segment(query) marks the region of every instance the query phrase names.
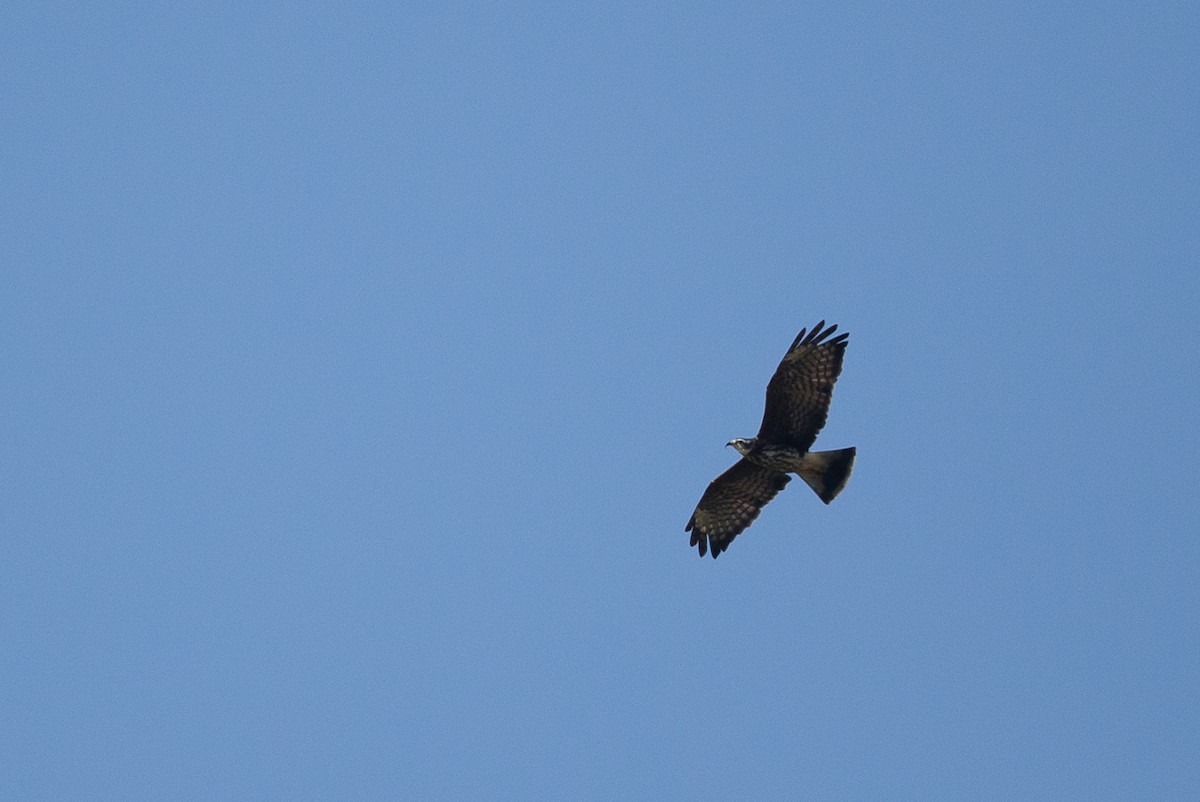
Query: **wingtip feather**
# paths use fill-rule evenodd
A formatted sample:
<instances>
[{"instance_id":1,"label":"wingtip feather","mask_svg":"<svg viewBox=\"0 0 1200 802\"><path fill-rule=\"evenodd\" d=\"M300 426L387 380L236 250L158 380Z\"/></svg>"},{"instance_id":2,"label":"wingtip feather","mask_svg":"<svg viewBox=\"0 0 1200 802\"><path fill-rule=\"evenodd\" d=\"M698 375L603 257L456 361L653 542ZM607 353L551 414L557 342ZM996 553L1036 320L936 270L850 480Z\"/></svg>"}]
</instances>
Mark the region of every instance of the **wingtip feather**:
<instances>
[{"instance_id":1,"label":"wingtip feather","mask_svg":"<svg viewBox=\"0 0 1200 802\"><path fill-rule=\"evenodd\" d=\"M802 345L816 345L822 343L831 335L838 330L838 324L831 324L825 329L825 320L821 319L812 329L802 328L793 342L790 351ZM848 334L844 333L833 339L830 344L844 341Z\"/></svg>"}]
</instances>

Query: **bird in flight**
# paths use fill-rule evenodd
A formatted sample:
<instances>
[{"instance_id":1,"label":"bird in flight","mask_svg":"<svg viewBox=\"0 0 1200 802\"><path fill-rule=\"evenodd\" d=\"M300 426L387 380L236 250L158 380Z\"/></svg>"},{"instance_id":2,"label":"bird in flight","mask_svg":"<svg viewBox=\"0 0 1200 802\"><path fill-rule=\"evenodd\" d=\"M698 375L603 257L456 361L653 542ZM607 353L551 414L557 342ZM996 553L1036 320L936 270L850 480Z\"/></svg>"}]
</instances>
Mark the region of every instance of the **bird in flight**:
<instances>
[{"instance_id":1,"label":"bird in flight","mask_svg":"<svg viewBox=\"0 0 1200 802\"><path fill-rule=\"evenodd\" d=\"M802 328L783 358L767 386L764 415L757 435L752 438L736 438L729 442L743 457L709 484L684 530L691 533L691 546L697 547L702 558L710 547L714 559L727 548L731 541L757 518L762 508L791 480L790 473L798 474L828 505L844 487L850 475L856 455L856 447L827 451L809 451L826 421L834 384L840 373L849 334L844 333L830 339L837 326L824 327L823 320L809 332Z\"/></svg>"}]
</instances>

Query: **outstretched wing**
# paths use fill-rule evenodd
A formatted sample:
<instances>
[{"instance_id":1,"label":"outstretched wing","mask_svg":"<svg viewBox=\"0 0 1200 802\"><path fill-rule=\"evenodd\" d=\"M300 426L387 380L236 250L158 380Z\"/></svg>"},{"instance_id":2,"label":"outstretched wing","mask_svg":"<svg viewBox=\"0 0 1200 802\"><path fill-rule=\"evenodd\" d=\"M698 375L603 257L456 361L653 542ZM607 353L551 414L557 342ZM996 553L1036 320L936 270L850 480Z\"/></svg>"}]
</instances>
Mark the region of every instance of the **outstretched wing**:
<instances>
[{"instance_id":1,"label":"outstretched wing","mask_svg":"<svg viewBox=\"0 0 1200 802\"><path fill-rule=\"evenodd\" d=\"M809 450L826 421L834 384L841 371L848 333L827 339L837 328L836 324L823 329L823 320L809 332L802 329L783 358L767 387L764 414L758 437L768 442L790 445L802 451Z\"/></svg>"},{"instance_id":2,"label":"outstretched wing","mask_svg":"<svg viewBox=\"0 0 1200 802\"><path fill-rule=\"evenodd\" d=\"M760 466L743 458L709 483L684 531L691 531L691 546L698 546L700 556L704 556L710 543L714 559L727 548L730 542L753 522L763 508L791 479L787 474Z\"/></svg>"}]
</instances>

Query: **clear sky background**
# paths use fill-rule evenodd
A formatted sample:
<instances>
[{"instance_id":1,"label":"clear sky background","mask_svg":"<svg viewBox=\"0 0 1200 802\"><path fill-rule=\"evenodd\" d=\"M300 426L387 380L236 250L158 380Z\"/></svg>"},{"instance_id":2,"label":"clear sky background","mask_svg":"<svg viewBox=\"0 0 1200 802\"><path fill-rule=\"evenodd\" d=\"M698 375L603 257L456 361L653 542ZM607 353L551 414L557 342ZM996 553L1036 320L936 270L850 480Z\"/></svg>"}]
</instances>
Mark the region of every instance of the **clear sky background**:
<instances>
[{"instance_id":1,"label":"clear sky background","mask_svg":"<svg viewBox=\"0 0 1200 802\"><path fill-rule=\"evenodd\" d=\"M1200 793L1200 536L1197 327L1200 320L1200 11L1194 3L81 4L7 3L0 26L0 376L0 796L13 799L356 798L1033 798L1196 799ZM821 448L859 447L855 475L829 508L795 481L716 562L691 550L683 527L706 483L735 459L725 441L756 432L767 380L795 333L824 318L852 334Z\"/></svg>"}]
</instances>

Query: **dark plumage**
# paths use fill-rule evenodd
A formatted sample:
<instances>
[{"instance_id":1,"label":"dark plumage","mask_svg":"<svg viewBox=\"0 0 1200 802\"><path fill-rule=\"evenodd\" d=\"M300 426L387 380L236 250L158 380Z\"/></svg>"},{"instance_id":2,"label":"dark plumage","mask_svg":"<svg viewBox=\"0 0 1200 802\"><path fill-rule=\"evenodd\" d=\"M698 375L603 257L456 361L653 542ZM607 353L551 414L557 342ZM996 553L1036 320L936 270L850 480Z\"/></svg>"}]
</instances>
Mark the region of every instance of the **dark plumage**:
<instances>
[{"instance_id":1,"label":"dark plumage","mask_svg":"<svg viewBox=\"0 0 1200 802\"><path fill-rule=\"evenodd\" d=\"M691 532L691 542L703 557L710 546L714 558L727 548L730 542L753 522L763 508L790 480L789 472L799 474L827 505L843 488L851 472L856 453L853 447L834 451L814 452L809 450L826 421L834 384L840 372L848 337L846 333L830 338L838 326L824 327L823 320L810 331L802 329L783 358L768 385L763 420L755 438L738 438L730 442L743 458L711 482L699 502L684 531Z\"/></svg>"}]
</instances>

